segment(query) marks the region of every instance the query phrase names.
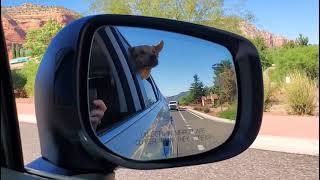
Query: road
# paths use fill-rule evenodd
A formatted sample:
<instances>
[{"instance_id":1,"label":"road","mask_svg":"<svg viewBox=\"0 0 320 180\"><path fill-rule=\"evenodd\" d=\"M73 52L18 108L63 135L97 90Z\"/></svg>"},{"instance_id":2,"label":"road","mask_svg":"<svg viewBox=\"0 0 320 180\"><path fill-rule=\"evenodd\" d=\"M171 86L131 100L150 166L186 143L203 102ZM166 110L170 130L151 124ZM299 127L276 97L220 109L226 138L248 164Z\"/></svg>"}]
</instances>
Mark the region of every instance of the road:
<instances>
[{"instance_id":1,"label":"road","mask_svg":"<svg viewBox=\"0 0 320 180\"><path fill-rule=\"evenodd\" d=\"M319 156L314 156L293 154L260 150L248 149L247 151L231 159L225 161L195 166L156 170L134 170L119 168L116 172L116 179L121 180L169 179L180 179L187 180L200 179L198 180L215 179L241 180L254 179L266 180L273 179L282 179L289 180L293 179L298 180L304 179L311 180L319 179ZM20 127L24 158L25 164L40 156L40 148L37 128L36 124L26 123L20 122Z\"/></svg>"},{"instance_id":2,"label":"road","mask_svg":"<svg viewBox=\"0 0 320 180\"><path fill-rule=\"evenodd\" d=\"M116 180L139 180L158 179L191 180L319 180L319 156L314 156L291 154L260 150L248 149L248 150L234 158L220 162L202 165L167 169L157 170L141 170L119 169L116 172Z\"/></svg>"},{"instance_id":3,"label":"road","mask_svg":"<svg viewBox=\"0 0 320 180\"><path fill-rule=\"evenodd\" d=\"M178 144L178 157L194 154L198 154L198 153L210 150L220 145L226 141L231 134L234 127L234 123L217 121L215 120L207 119L194 113L184 109L177 111L170 111L171 115L175 122L176 128L176 137Z\"/></svg>"}]
</instances>

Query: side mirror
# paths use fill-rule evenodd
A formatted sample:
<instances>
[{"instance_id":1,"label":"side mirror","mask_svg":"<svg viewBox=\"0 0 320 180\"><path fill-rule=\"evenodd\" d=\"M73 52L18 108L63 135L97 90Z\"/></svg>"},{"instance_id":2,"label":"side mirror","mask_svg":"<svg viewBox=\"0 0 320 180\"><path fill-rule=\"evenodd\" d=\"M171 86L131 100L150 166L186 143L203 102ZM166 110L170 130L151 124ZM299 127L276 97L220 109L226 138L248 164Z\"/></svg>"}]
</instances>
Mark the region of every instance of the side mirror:
<instances>
[{"instance_id":1,"label":"side mirror","mask_svg":"<svg viewBox=\"0 0 320 180\"><path fill-rule=\"evenodd\" d=\"M262 71L257 50L251 42L240 36L210 27L166 19L121 15L97 15L80 19L65 27L52 41L43 58L37 74L35 94L36 111L42 156L54 164L73 169L96 170L103 170L108 166L120 166L137 169L150 169L174 167L209 163L224 160L240 154L252 144L258 134L262 119L263 95Z\"/></svg>"}]
</instances>

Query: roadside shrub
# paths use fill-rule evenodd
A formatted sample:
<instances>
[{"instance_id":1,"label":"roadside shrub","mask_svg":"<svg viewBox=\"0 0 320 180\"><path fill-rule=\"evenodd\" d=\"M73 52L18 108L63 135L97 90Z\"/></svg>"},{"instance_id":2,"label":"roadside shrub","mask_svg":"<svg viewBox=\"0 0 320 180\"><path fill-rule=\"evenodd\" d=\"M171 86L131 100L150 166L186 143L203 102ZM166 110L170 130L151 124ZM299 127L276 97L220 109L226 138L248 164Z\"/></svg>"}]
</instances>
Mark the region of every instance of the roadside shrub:
<instances>
[{"instance_id":1,"label":"roadside shrub","mask_svg":"<svg viewBox=\"0 0 320 180\"><path fill-rule=\"evenodd\" d=\"M223 111L217 113L217 116L223 118L227 119L234 120L236 119L237 111L237 104L235 103L233 103L227 110Z\"/></svg>"},{"instance_id":2,"label":"roadside shrub","mask_svg":"<svg viewBox=\"0 0 320 180\"><path fill-rule=\"evenodd\" d=\"M220 107L219 106L219 105L216 101L212 106L214 108Z\"/></svg>"},{"instance_id":3,"label":"roadside shrub","mask_svg":"<svg viewBox=\"0 0 320 180\"><path fill-rule=\"evenodd\" d=\"M306 114L311 115L315 109L315 106L314 101L316 97L316 85L314 81L307 77L306 73L295 72L290 75L291 79L291 83L287 84L284 85L284 90L287 97L287 103L289 107L289 113L293 114L302 115Z\"/></svg>"},{"instance_id":4,"label":"roadside shrub","mask_svg":"<svg viewBox=\"0 0 320 180\"><path fill-rule=\"evenodd\" d=\"M11 73L13 86L15 97L18 97L23 98L27 97L27 93L24 87L25 87L26 82L27 82L26 78L21 72L21 70L12 70Z\"/></svg>"},{"instance_id":5,"label":"roadside shrub","mask_svg":"<svg viewBox=\"0 0 320 180\"><path fill-rule=\"evenodd\" d=\"M39 66L39 63L32 61L30 61L26 63L21 70L19 70L21 74L25 79L26 80L25 83L24 88L28 97L33 97L34 95L34 86L36 74Z\"/></svg>"},{"instance_id":6,"label":"roadside shrub","mask_svg":"<svg viewBox=\"0 0 320 180\"><path fill-rule=\"evenodd\" d=\"M272 83L270 79L268 74L267 73L263 73L264 92L264 110L265 112L269 110L276 101L276 94L278 89L277 88L275 83Z\"/></svg>"},{"instance_id":7,"label":"roadside shrub","mask_svg":"<svg viewBox=\"0 0 320 180\"><path fill-rule=\"evenodd\" d=\"M293 48L281 48L271 49L268 52L268 57L272 63L276 65L274 72L270 75L271 80L279 82L283 81L286 76L295 70L305 73L308 77L315 81L319 81L319 45L311 45L309 46L297 46Z\"/></svg>"},{"instance_id":8,"label":"roadside shrub","mask_svg":"<svg viewBox=\"0 0 320 180\"><path fill-rule=\"evenodd\" d=\"M197 111L201 111L204 110L200 107L194 107L193 109Z\"/></svg>"},{"instance_id":9,"label":"roadside shrub","mask_svg":"<svg viewBox=\"0 0 320 180\"><path fill-rule=\"evenodd\" d=\"M209 113L210 111L210 109L206 107L206 109L205 107L203 111L206 113Z\"/></svg>"},{"instance_id":10,"label":"roadside shrub","mask_svg":"<svg viewBox=\"0 0 320 180\"><path fill-rule=\"evenodd\" d=\"M184 96L179 99L179 104L184 105L182 106L189 105L192 103L192 98L189 93L188 95Z\"/></svg>"},{"instance_id":11,"label":"roadside shrub","mask_svg":"<svg viewBox=\"0 0 320 180\"><path fill-rule=\"evenodd\" d=\"M24 77L24 76L21 72L21 70L15 69L16 70L12 70L11 72L13 87L14 89L23 88L25 86L26 82L26 77Z\"/></svg>"}]
</instances>

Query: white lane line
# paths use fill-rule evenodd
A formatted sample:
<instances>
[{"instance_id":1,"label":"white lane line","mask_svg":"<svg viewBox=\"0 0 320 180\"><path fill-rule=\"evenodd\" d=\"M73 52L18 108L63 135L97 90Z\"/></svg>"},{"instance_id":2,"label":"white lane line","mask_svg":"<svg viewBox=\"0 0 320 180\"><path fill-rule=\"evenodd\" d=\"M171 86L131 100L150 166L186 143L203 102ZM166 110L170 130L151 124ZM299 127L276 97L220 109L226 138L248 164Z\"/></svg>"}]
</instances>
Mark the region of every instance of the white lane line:
<instances>
[{"instance_id":1,"label":"white lane line","mask_svg":"<svg viewBox=\"0 0 320 180\"><path fill-rule=\"evenodd\" d=\"M202 145L197 145L198 150L201 151L205 150L204 146Z\"/></svg>"},{"instance_id":2,"label":"white lane line","mask_svg":"<svg viewBox=\"0 0 320 180\"><path fill-rule=\"evenodd\" d=\"M193 128L190 127L186 128L191 130Z\"/></svg>"},{"instance_id":3,"label":"white lane line","mask_svg":"<svg viewBox=\"0 0 320 180\"><path fill-rule=\"evenodd\" d=\"M192 134L196 134L192 131L190 133Z\"/></svg>"},{"instance_id":4,"label":"white lane line","mask_svg":"<svg viewBox=\"0 0 320 180\"><path fill-rule=\"evenodd\" d=\"M193 139L196 141L200 139L197 137L193 137Z\"/></svg>"},{"instance_id":5,"label":"white lane line","mask_svg":"<svg viewBox=\"0 0 320 180\"><path fill-rule=\"evenodd\" d=\"M205 119L204 118L190 111L188 111L188 112L201 119Z\"/></svg>"},{"instance_id":6,"label":"white lane line","mask_svg":"<svg viewBox=\"0 0 320 180\"><path fill-rule=\"evenodd\" d=\"M185 123L187 123L186 120L180 111L179 112L179 113Z\"/></svg>"}]
</instances>

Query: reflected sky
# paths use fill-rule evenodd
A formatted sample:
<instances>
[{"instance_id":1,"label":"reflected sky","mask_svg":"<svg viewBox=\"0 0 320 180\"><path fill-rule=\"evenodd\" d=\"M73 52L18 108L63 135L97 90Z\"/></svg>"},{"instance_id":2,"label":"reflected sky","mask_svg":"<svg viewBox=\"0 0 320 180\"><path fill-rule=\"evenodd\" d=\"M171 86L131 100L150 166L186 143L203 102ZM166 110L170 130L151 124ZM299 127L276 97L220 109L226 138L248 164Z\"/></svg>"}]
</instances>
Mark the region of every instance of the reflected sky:
<instances>
[{"instance_id":1,"label":"reflected sky","mask_svg":"<svg viewBox=\"0 0 320 180\"><path fill-rule=\"evenodd\" d=\"M162 39L164 42L164 47L160 53L158 66L152 70L152 77L153 77L164 96L168 96L175 95L181 92L188 91L189 87L193 80L193 75L198 74L199 78L206 86L213 86L213 74L212 65L226 59L232 61L232 56L226 48L220 45L200 39L189 36L163 31L142 28L122 27L117 27L122 34L132 46L143 45L143 44L152 45L157 43Z\"/></svg>"}]
</instances>

